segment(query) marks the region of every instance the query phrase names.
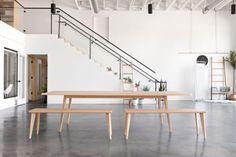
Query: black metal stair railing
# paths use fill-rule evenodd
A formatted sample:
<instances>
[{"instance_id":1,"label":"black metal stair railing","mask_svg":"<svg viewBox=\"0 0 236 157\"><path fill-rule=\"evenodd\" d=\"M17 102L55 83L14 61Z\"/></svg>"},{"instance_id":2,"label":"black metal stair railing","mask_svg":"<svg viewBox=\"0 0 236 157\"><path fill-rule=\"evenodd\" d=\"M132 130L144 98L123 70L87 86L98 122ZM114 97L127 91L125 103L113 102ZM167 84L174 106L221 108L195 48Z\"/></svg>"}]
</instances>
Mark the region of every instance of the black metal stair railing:
<instances>
[{"instance_id":1,"label":"black metal stair railing","mask_svg":"<svg viewBox=\"0 0 236 157\"><path fill-rule=\"evenodd\" d=\"M59 38L61 34L61 24L68 26L72 29L80 34L89 40L89 57L91 60L92 54L91 44L95 44L117 59L119 62L119 77L121 80L121 64L124 63L131 66L134 70L155 84L155 91L157 91L157 84L160 83L164 83L167 88L167 82L162 82L155 78L152 74L153 74L157 73L152 69L122 49L99 34L87 26L83 23L72 16L62 9L60 8L56 8L56 13L54 14L50 13L50 32L53 33L53 16L58 16L58 27L57 29L58 33L57 33ZM52 8L48 7L24 7L21 3L16 0L14 1L22 8L26 10L41 9L46 9L50 10Z\"/></svg>"}]
</instances>

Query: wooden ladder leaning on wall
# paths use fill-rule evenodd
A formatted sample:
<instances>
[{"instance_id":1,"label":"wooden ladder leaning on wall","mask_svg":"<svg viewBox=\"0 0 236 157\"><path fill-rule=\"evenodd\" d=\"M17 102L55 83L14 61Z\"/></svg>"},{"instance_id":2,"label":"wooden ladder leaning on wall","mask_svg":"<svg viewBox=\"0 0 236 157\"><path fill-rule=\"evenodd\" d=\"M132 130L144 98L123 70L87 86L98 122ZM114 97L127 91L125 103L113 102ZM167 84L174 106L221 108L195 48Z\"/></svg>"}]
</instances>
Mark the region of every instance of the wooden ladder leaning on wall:
<instances>
[{"instance_id":1,"label":"wooden ladder leaning on wall","mask_svg":"<svg viewBox=\"0 0 236 157\"><path fill-rule=\"evenodd\" d=\"M134 91L134 86L133 82L134 80L133 75L133 71L132 64L128 64L122 63L122 76L121 80L122 78L123 91ZM123 99L123 103L124 101L128 101L130 105L131 102L131 99ZM131 83L130 81L131 79Z\"/></svg>"},{"instance_id":2,"label":"wooden ladder leaning on wall","mask_svg":"<svg viewBox=\"0 0 236 157\"><path fill-rule=\"evenodd\" d=\"M213 95L223 95L225 94L226 96L226 92L223 92L219 91L216 85L223 87L227 87L226 76L225 63L225 59L223 56L222 59L215 61L212 56L211 58L211 100L213 99Z\"/></svg>"}]
</instances>

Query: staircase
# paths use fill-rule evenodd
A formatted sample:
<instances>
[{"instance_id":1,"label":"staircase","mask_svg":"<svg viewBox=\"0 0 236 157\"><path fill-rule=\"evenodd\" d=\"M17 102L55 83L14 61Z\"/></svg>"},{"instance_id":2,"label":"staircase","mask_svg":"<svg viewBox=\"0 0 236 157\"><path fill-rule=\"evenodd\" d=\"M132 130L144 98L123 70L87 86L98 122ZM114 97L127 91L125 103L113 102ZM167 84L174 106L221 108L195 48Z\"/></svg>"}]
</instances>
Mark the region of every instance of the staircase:
<instances>
[{"instance_id":1,"label":"staircase","mask_svg":"<svg viewBox=\"0 0 236 157\"><path fill-rule=\"evenodd\" d=\"M72 47L77 50L77 52L87 56L91 60L95 63L99 65L103 68L108 72L118 77L122 83L123 78L122 67L124 65L129 65L132 70L132 74L133 78L132 83L138 82L140 81L142 85L144 81L146 85L152 84L151 88L156 91L158 90L158 85L160 82L157 77L156 72L151 68L122 49L99 34L91 29L80 21L75 18L60 8L56 8L56 13L51 15L51 34L55 34L56 32L59 39L62 39ZM46 9L50 10L50 8L34 7L25 7L17 1L15 0L16 3L25 10L36 9ZM71 36L66 35L69 30ZM163 83L167 84L166 82Z\"/></svg>"}]
</instances>

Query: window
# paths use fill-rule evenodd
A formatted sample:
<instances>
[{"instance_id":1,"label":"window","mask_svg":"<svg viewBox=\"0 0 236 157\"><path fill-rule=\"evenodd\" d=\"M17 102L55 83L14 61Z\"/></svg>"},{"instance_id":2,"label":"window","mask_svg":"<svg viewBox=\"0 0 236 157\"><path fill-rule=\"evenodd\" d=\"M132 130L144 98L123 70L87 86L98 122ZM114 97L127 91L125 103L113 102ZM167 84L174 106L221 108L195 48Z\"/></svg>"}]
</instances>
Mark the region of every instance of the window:
<instances>
[{"instance_id":1,"label":"window","mask_svg":"<svg viewBox=\"0 0 236 157\"><path fill-rule=\"evenodd\" d=\"M17 82L18 78L18 58L17 51L9 49L10 48L4 48L4 98L16 97L18 92Z\"/></svg>"}]
</instances>

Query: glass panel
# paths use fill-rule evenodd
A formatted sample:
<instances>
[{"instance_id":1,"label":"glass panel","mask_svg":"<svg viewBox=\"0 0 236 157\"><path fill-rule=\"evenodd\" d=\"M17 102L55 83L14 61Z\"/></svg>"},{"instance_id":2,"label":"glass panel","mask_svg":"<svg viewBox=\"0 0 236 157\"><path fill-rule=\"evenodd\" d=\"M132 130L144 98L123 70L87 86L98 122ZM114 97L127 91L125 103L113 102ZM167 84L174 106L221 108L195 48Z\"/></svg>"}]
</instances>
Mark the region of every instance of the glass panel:
<instances>
[{"instance_id":1,"label":"glass panel","mask_svg":"<svg viewBox=\"0 0 236 157\"><path fill-rule=\"evenodd\" d=\"M4 50L4 98L16 97L17 95L18 90L17 83L17 76L18 78L17 71L17 67L18 69L17 63L18 65L17 58L17 52L6 48Z\"/></svg>"}]
</instances>

